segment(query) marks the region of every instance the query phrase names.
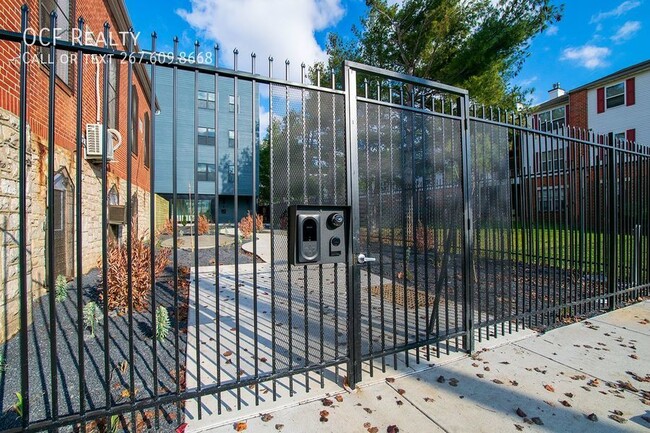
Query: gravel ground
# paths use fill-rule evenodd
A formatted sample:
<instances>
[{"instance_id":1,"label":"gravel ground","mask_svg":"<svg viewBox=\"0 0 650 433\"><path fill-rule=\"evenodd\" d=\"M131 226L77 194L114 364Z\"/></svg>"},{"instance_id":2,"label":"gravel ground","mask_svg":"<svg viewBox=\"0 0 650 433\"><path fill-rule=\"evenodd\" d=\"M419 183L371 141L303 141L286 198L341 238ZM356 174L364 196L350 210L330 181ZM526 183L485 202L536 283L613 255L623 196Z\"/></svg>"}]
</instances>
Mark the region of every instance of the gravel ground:
<instances>
[{"instance_id":1,"label":"gravel ground","mask_svg":"<svg viewBox=\"0 0 650 433\"><path fill-rule=\"evenodd\" d=\"M173 284L171 278L174 269L170 264L157 281L156 304L167 308L171 321L171 332L157 347L157 358L153 357L152 320L152 304L145 312L133 312L133 327L134 359L133 361L135 401L154 397L153 362L157 359L158 392L162 396L176 391L176 365L178 361L181 387L185 384L185 355L187 343L187 289L180 289L178 299L180 321L175 323ZM102 409L106 404L107 390L111 405L126 403L130 401L129 330L128 315L110 312L108 322L108 382L105 378L105 360L104 323L100 321L93 337L88 329L83 329L85 410ZM57 342L56 375L58 382L58 416L78 413L80 409L78 332L76 284L73 280L68 286L68 299L56 303L55 325ZM49 296L44 296L33 303L33 322L29 327L29 370L30 422L52 418L52 406ZM16 401L15 393L20 391L20 338L16 336L0 347L0 353L5 362L5 371L0 373L0 431L20 426L20 420L12 408ZM184 420L178 416L175 404L166 404L159 409L160 428L156 429L154 424L155 412L150 410L136 412L137 431L174 431ZM99 270L93 270L83 277L83 305L94 300L101 308L101 302L97 299ZM200 266L215 265L215 248L198 250ZM194 266L194 251L178 249L178 267ZM220 247L220 264L234 264L235 254L234 245ZM240 250L239 263L251 263L253 258ZM128 413L122 420L122 428L126 428L132 419ZM73 431L71 426L60 431Z\"/></svg>"}]
</instances>

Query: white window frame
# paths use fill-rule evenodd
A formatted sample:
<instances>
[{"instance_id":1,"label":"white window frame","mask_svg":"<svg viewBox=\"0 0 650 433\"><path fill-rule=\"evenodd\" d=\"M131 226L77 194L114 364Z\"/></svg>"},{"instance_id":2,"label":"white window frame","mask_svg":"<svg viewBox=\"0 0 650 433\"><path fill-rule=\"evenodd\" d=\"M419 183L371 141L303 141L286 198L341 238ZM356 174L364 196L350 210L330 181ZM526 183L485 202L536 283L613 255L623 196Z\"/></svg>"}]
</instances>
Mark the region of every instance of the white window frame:
<instances>
[{"instance_id":1,"label":"white window frame","mask_svg":"<svg viewBox=\"0 0 650 433\"><path fill-rule=\"evenodd\" d=\"M540 171L543 173L554 172L564 170L565 166L566 156L565 149L552 149L548 150L539 152L540 164ZM549 161L549 156L552 158Z\"/></svg>"},{"instance_id":2,"label":"white window frame","mask_svg":"<svg viewBox=\"0 0 650 433\"><path fill-rule=\"evenodd\" d=\"M230 148L234 148L235 142L235 131L233 130L229 130L228 133L228 145Z\"/></svg>"},{"instance_id":3,"label":"white window frame","mask_svg":"<svg viewBox=\"0 0 650 433\"><path fill-rule=\"evenodd\" d=\"M542 112L538 114L539 129L543 131L558 129L566 124L566 106L561 106ZM562 116L555 117L554 115L556 110L562 110ZM548 120L542 120L548 116ZM551 127L547 128L549 124Z\"/></svg>"},{"instance_id":4,"label":"white window frame","mask_svg":"<svg viewBox=\"0 0 650 433\"><path fill-rule=\"evenodd\" d=\"M625 81L622 81L609 86L606 86L604 91L605 93L605 109L611 109L616 108L621 106L625 106L626 102L626 85ZM622 86L622 92L611 96L608 95L608 90L618 86ZM617 98L622 96L622 102L616 105L610 107L609 102L612 99Z\"/></svg>"},{"instance_id":5,"label":"white window frame","mask_svg":"<svg viewBox=\"0 0 650 433\"><path fill-rule=\"evenodd\" d=\"M538 197L537 200L537 208L538 212L554 212L563 211L566 206L566 188L562 185L558 185L554 186L543 186L537 188Z\"/></svg>"}]
</instances>

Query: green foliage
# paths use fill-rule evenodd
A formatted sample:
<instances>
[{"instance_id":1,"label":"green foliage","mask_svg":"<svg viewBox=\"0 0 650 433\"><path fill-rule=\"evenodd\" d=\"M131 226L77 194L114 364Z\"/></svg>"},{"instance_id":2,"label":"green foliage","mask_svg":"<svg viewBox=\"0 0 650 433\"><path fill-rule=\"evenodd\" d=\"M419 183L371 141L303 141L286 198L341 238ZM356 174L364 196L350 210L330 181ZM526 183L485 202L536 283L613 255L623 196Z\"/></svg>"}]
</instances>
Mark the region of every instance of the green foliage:
<instances>
[{"instance_id":1,"label":"green foliage","mask_svg":"<svg viewBox=\"0 0 650 433\"><path fill-rule=\"evenodd\" d=\"M169 317L168 310L163 306L158 306L156 309L155 337L158 342L163 342L169 334L171 325Z\"/></svg>"},{"instance_id":2,"label":"green foliage","mask_svg":"<svg viewBox=\"0 0 650 433\"><path fill-rule=\"evenodd\" d=\"M501 0L497 2L486 0L405 0L401 3L389 5L387 0L367 0L368 9L359 26L353 28L354 40L346 40L338 34L331 34L327 40L328 63L310 68L312 80L319 69L326 85L330 75L322 72L331 70L338 75L337 82L342 83L341 66L344 60L353 60L465 88L470 91L470 96L477 102L514 108L516 102L525 98L529 91L509 84L510 80L517 75L527 56L531 39L543 31L551 24L560 20L564 8L554 4L555 0Z\"/></svg>"},{"instance_id":3,"label":"green foliage","mask_svg":"<svg viewBox=\"0 0 650 433\"><path fill-rule=\"evenodd\" d=\"M109 431L110 433L114 433L117 432L118 427L119 423L119 415L112 415L110 419L110 426Z\"/></svg>"},{"instance_id":4,"label":"green foliage","mask_svg":"<svg viewBox=\"0 0 650 433\"><path fill-rule=\"evenodd\" d=\"M270 163L271 159L269 138L267 133L267 137L263 140L259 149L259 200L261 204L270 204L270 181L271 177L270 168ZM271 127L269 125L269 133Z\"/></svg>"},{"instance_id":5,"label":"green foliage","mask_svg":"<svg viewBox=\"0 0 650 433\"><path fill-rule=\"evenodd\" d=\"M83 309L83 313L84 323L86 327L91 329L91 336L95 336L95 326L99 321L101 317L102 312L95 302L91 301L85 305Z\"/></svg>"},{"instance_id":6,"label":"green foliage","mask_svg":"<svg viewBox=\"0 0 650 433\"><path fill-rule=\"evenodd\" d=\"M17 399L16 403L14 404L13 409L18 415L18 416L22 418L23 416L23 397L21 393L20 392L16 392L15 394Z\"/></svg>"},{"instance_id":7,"label":"green foliage","mask_svg":"<svg viewBox=\"0 0 650 433\"><path fill-rule=\"evenodd\" d=\"M56 279L55 286L55 298L57 302L62 302L67 298L68 292L67 285L67 281L64 275L58 275Z\"/></svg>"}]
</instances>

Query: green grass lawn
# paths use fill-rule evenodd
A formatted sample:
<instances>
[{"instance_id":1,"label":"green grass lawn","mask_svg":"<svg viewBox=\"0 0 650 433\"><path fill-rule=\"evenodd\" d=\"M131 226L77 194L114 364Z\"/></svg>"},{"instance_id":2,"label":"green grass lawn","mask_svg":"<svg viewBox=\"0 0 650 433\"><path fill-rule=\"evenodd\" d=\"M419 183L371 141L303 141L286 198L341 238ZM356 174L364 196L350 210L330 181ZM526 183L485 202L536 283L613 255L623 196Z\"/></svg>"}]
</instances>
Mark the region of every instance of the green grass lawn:
<instances>
[{"instance_id":1,"label":"green grass lawn","mask_svg":"<svg viewBox=\"0 0 650 433\"><path fill-rule=\"evenodd\" d=\"M516 227L511 229L483 228L474 231L474 245L475 257L495 260L510 259L529 264L542 264L550 267L580 269L586 272L599 273L604 272L607 255L608 239L606 235L589 231L582 232L578 230L566 229L559 227ZM616 243L618 258L618 263L622 264L624 270L629 270L634 260L634 235L618 235ZM412 249L414 245L418 245L418 252L424 252L424 230L419 230L414 244L412 231L407 232L407 239L402 240L402 228L394 228L395 245L401 247L405 241L406 247ZM429 251L443 252L446 229L429 229L427 236ZM454 229L452 235L451 251L460 255L463 246L462 230ZM386 227L381 232L383 245L390 245L394 231ZM641 240L642 257L647 257L648 245L648 238L642 235ZM367 239L367 230L361 227L360 240L364 244ZM379 242L379 231L371 232L371 242L375 243Z\"/></svg>"}]
</instances>

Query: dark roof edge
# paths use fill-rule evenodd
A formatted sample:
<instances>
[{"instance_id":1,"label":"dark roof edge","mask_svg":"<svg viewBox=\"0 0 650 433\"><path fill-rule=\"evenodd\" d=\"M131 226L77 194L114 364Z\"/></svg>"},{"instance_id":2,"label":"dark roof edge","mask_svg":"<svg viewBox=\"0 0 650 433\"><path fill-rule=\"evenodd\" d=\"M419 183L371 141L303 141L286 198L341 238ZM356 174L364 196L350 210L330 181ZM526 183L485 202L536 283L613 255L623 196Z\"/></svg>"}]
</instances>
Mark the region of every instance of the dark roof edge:
<instances>
[{"instance_id":1,"label":"dark roof edge","mask_svg":"<svg viewBox=\"0 0 650 433\"><path fill-rule=\"evenodd\" d=\"M533 112L538 112L561 104L563 105L569 102L569 95L567 92L566 94L544 102L538 105L531 107Z\"/></svg>"}]
</instances>

